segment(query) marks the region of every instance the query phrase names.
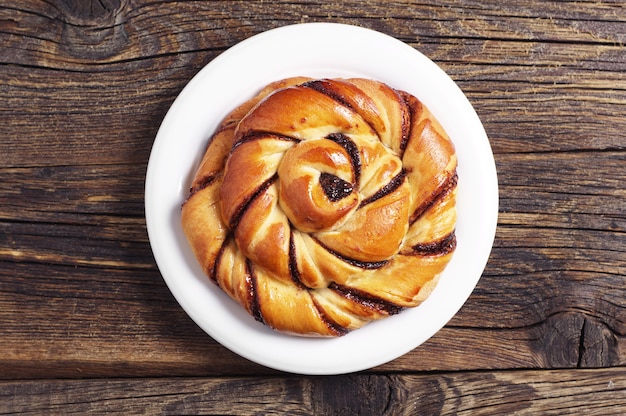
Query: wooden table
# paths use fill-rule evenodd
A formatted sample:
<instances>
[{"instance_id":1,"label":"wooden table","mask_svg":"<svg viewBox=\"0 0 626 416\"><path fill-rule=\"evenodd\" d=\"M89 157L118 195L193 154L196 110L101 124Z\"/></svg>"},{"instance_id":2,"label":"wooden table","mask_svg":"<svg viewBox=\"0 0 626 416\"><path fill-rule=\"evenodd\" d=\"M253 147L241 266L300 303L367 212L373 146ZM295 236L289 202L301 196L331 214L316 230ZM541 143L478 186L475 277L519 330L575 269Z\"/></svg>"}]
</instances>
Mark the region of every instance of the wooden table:
<instances>
[{"instance_id":1,"label":"wooden table","mask_svg":"<svg viewBox=\"0 0 626 416\"><path fill-rule=\"evenodd\" d=\"M480 0L426 2L398 1L294 2L101 0L76 2L63 0L0 2L0 413L66 414L76 413L343 414L545 414L626 415L626 37L626 5L620 0L551 2ZM174 299L157 269L149 244L144 216L144 181L148 159L158 127L177 94L202 67L232 45L262 31L294 23L315 21L348 23L378 30L404 41L434 60L458 83L476 109L489 136L499 174L500 210L494 248L481 280L466 304L447 326L426 343L394 361L360 373L335 376L300 376L278 372L245 360L215 342L192 322Z\"/></svg>"}]
</instances>

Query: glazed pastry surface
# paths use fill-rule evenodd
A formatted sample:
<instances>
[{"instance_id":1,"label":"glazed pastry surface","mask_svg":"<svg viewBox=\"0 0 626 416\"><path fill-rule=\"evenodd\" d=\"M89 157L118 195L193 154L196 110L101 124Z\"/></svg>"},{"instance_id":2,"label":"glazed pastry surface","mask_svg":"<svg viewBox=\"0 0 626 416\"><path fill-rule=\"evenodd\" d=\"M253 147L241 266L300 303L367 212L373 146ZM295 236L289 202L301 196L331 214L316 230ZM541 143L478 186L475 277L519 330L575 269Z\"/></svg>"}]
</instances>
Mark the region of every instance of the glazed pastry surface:
<instances>
[{"instance_id":1,"label":"glazed pastry surface","mask_svg":"<svg viewBox=\"0 0 626 416\"><path fill-rule=\"evenodd\" d=\"M440 124L416 97L377 81L365 79L313 79L298 77L274 82L229 114L213 136L193 180L189 195L182 207L182 225L193 252L209 278L257 320L278 331L307 336L339 336L407 308L417 306L430 294L455 250L457 162L454 146Z\"/></svg>"}]
</instances>

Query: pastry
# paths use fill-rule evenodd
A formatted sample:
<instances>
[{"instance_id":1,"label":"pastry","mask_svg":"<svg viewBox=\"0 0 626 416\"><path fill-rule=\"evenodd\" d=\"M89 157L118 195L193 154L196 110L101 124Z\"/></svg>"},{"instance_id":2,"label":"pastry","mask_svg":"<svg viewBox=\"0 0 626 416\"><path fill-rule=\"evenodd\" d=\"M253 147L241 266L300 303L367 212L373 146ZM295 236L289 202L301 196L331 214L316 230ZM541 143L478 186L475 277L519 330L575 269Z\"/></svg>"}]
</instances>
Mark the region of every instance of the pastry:
<instances>
[{"instance_id":1,"label":"pastry","mask_svg":"<svg viewBox=\"0 0 626 416\"><path fill-rule=\"evenodd\" d=\"M232 112L223 121L214 134L194 176L188 197L182 205L182 226L193 252L208 277L259 321L278 331L305 336L340 336L371 322L419 305L431 293L455 249L457 162L454 146L440 124L416 97L377 81L365 79L314 79L298 77L274 82Z\"/></svg>"}]
</instances>

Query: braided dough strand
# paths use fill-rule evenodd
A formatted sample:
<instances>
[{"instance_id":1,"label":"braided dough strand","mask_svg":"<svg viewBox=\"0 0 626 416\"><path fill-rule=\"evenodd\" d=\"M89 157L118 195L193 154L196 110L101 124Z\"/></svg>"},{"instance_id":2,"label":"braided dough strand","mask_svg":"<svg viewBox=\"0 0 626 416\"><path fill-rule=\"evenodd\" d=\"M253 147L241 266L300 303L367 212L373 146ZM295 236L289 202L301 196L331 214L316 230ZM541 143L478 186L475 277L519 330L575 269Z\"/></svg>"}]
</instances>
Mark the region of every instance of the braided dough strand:
<instances>
[{"instance_id":1,"label":"braided dough strand","mask_svg":"<svg viewBox=\"0 0 626 416\"><path fill-rule=\"evenodd\" d=\"M182 206L182 227L201 266L210 279L248 311L255 319L277 330L298 335L339 336L374 321L418 305L430 294L455 250L457 160L453 144L437 120L417 98L377 81L362 79L313 79L298 77L274 82L229 114L213 136L193 180L189 196Z\"/></svg>"}]
</instances>

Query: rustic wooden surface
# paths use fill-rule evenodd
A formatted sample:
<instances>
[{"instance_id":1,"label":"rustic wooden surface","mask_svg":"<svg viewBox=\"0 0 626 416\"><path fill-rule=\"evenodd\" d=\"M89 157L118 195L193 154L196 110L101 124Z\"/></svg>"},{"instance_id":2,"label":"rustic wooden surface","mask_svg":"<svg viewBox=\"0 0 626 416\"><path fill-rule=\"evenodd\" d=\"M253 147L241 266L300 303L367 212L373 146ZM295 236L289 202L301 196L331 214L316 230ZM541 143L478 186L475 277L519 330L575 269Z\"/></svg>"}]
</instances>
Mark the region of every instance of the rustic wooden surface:
<instances>
[{"instance_id":1,"label":"rustic wooden surface","mask_svg":"<svg viewBox=\"0 0 626 416\"><path fill-rule=\"evenodd\" d=\"M284 414L545 414L626 415L626 47L626 5L621 1L561 1L555 2L471 0L429 2L397 1L293 2L100 0L76 2L69 0L0 1L0 413L145 413ZM143 205L143 186L148 157L159 124L178 93L197 71L227 48L256 33L288 24L315 21L348 23L375 29L407 42L439 64L463 89L482 120L494 150L500 185L500 215L494 248L485 272L470 299L453 320L428 342L394 361L362 373L330 377L303 377L272 371L229 352L196 327L174 300L156 268L147 238Z\"/></svg>"}]
</instances>

